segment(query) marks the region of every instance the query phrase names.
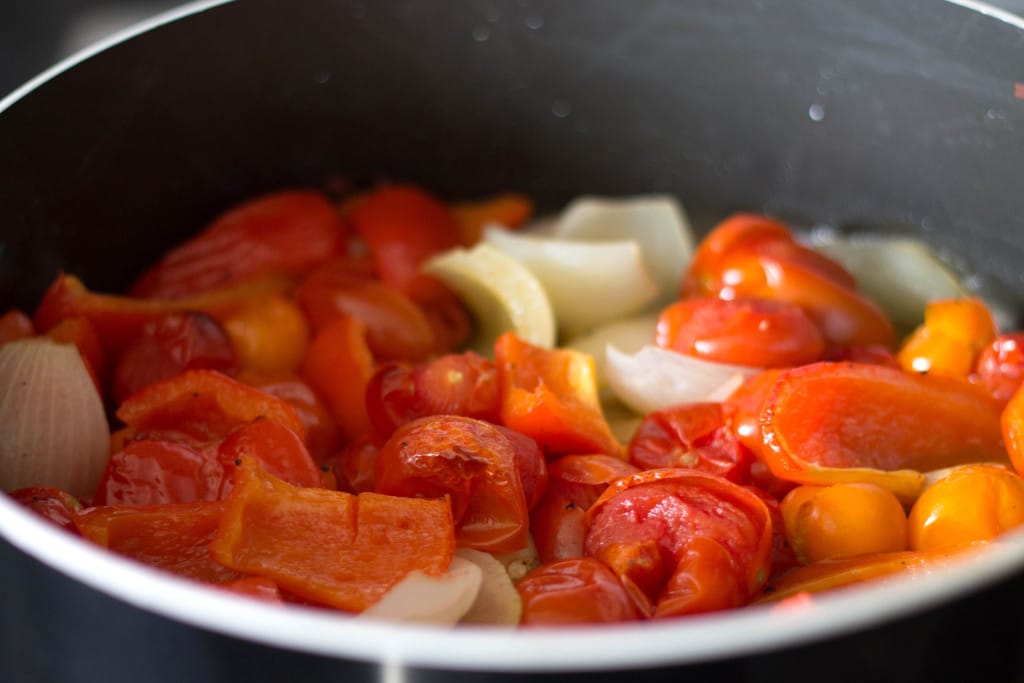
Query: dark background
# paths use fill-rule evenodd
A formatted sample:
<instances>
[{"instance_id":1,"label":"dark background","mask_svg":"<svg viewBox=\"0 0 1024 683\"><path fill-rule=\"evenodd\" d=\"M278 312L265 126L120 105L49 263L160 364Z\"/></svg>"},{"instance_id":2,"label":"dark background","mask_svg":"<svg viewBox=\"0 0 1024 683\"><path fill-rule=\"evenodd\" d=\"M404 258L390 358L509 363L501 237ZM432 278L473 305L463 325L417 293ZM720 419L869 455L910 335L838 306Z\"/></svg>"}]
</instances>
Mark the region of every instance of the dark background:
<instances>
[{"instance_id":1,"label":"dark background","mask_svg":"<svg viewBox=\"0 0 1024 683\"><path fill-rule=\"evenodd\" d=\"M179 0L0 0L0 98L29 79L66 56L112 32L181 4ZM992 0L992 4L1024 15L1024 0Z\"/></svg>"}]
</instances>

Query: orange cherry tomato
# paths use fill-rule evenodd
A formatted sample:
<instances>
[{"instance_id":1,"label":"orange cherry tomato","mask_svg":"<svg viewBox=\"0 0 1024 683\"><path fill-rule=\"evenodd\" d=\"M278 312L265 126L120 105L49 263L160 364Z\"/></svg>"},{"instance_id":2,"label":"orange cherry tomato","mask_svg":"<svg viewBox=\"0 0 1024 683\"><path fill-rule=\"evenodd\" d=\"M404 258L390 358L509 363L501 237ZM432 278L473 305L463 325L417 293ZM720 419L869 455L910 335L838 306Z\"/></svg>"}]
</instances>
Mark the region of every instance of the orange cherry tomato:
<instances>
[{"instance_id":1,"label":"orange cherry tomato","mask_svg":"<svg viewBox=\"0 0 1024 683\"><path fill-rule=\"evenodd\" d=\"M273 294L247 304L240 310L225 319L223 325L238 359L239 366L243 369L262 373L295 372L300 366L310 340L309 325L300 308L290 299L280 295Z\"/></svg>"},{"instance_id":2,"label":"orange cherry tomato","mask_svg":"<svg viewBox=\"0 0 1024 683\"><path fill-rule=\"evenodd\" d=\"M932 550L991 540L1010 530L1024 525L1024 479L1005 468L991 465L976 464L957 467L928 487L916 501L909 516L910 548L914 550Z\"/></svg>"},{"instance_id":3,"label":"orange cherry tomato","mask_svg":"<svg viewBox=\"0 0 1024 683\"><path fill-rule=\"evenodd\" d=\"M659 346L711 361L766 368L795 366L820 360L825 350L825 341L814 322L798 306L786 302L752 299L686 299L676 302L661 312L657 325L656 342Z\"/></svg>"},{"instance_id":4,"label":"orange cherry tomato","mask_svg":"<svg viewBox=\"0 0 1024 683\"><path fill-rule=\"evenodd\" d=\"M438 498L447 496L450 501L458 545L489 552L515 552L528 546L529 521L527 503L517 468L515 445L493 425L479 420L457 416L446 415L421 418L399 427L381 449L377 457L375 473L376 491L387 495Z\"/></svg>"},{"instance_id":5,"label":"orange cherry tomato","mask_svg":"<svg viewBox=\"0 0 1024 683\"><path fill-rule=\"evenodd\" d=\"M788 493L781 503L781 510L789 542L800 562L806 564L823 560L847 558L859 555L901 551L907 549L907 518L901 503L892 492L875 485L866 483L847 483L824 487L801 486Z\"/></svg>"},{"instance_id":6,"label":"orange cherry tomato","mask_svg":"<svg viewBox=\"0 0 1024 683\"><path fill-rule=\"evenodd\" d=\"M635 606L616 574L602 563L592 558L580 557L542 565L515 584L523 605L521 624L525 626L552 626L574 624L622 622L636 620L639 616Z\"/></svg>"},{"instance_id":7,"label":"orange cherry tomato","mask_svg":"<svg viewBox=\"0 0 1024 683\"><path fill-rule=\"evenodd\" d=\"M974 369L976 358L996 337L996 327L993 316L985 304L976 298L942 300L931 302L926 306L924 323L916 329L904 343L898 355L898 360L905 370L922 373L930 373L967 380Z\"/></svg>"},{"instance_id":8,"label":"orange cherry tomato","mask_svg":"<svg viewBox=\"0 0 1024 683\"><path fill-rule=\"evenodd\" d=\"M1024 332L1015 332L998 336L979 354L975 370L978 382L984 387L998 400L1008 402L1024 382Z\"/></svg>"}]
</instances>

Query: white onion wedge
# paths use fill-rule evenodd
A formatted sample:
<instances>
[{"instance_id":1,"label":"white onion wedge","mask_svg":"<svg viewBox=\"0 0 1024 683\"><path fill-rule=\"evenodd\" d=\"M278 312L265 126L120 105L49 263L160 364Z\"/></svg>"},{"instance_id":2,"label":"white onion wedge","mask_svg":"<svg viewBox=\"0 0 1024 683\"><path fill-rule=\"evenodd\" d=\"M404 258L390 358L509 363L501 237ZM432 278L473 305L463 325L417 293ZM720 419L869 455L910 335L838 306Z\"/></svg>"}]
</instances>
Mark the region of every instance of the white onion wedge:
<instances>
[{"instance_id":1,"label":"white onion wedge","mask_svg":"<svg viewBox=\"0 0 1024 683\"><path fill-rule=\"evenodd\" d=\"M626 354L610 344L606 350L606 369L609 385L621 401L637 412L645 415L651 412L682 403L724 400L744 379L762 370L758 368L706 361L652 345L644 347L634 354Z\"/></svg>"},{"instance_id":2,"label":"white onion wedge","mask_svg":"<svg viewBox=\"0 0 1024 683\"><path fill-rule=\"evenodd\" d=\"M504 564L488 553L466 548L456 550L456 557L472 562L481 570L482 579L480 589L474 602L469 610L461 619L461 623L467 623L506 626L515 626L519 624L522 612L522 601L508 573Z\"/></svg>"},{"instance_id":3,"label":"white onion wedge","mask_svg":"<svg viewBox=\"0 0 1024 683\"><path fill-rule=\"evenodd\" d=\"M443 281L456 292L473 314L476 322L476 334L470 345L483 355L492 356L495 339L506 331L512 331L528 343L547 348L553 347L555 340L555 321L550 301L540 282L530 271L516 260L490 245L482 243L470 249L453 249L431 258L422 266L425 272Z\"/></svg>"},{"instance_id":4,"label":"white onion wedge","mask_svg":"<svg viewBox=\"0 0 1024 683\"><path fill-rule=\"evenodd\" d=\"M558 219L554 229L555 237L577 240L634 240L639 243L643 259L659 290L659 299L665 301L675 299L685 270L693 255L695 240L684 209L675 198L667 195L649 195L621 198L582 197L569 204Z\"/></svg>"},{"instance_id":5,"label":"white onion wedge","mask_svg":"<svg viewBox=\"0 0 1024 683\"><path fill-rule=\"evenodd\" d=\"M607 388L607 380L605 366L605 349L610 344L625 353L634 353L643 347L654 343L658 314L650 313L602 325L596 328L587 334L570 339L564 346L589 354L594 358L599 391L604 393Z\"/></svg>"},{"instance_id":6,"label":"white onion wedge","mask_svg":"<svg viewBox=\"0 0 1024 683\"><path fill-rule=\"evenodd\" d=\"M44 485L62 489L77 497L92 497L108 459L110 434L102 401L85 364L74 345L57 343L42 337L9 342L0 348L0 490L11 490L36 485Z\"/></svg>"},{"instance_id":7,"label":"white onion wedge","mask_svg":"<svg viewBox=\"0 0 1024 683\"><path fill-rule=\"evenodd\" d=\"M447 573L439 577L431 577L419 571L412 572L396 584L377 602L359 614L357 618L370 618L448 626L456 624L469 611L476 599L482 583L482 572L478 565L455 555Z\"/></svg>"},{"instance_id":8,"label":"white onion wedge","mask_svg":"<svg viewBox=\"0 0 1024 683\"><path fill-rule=\"evenodd\" d=\"M522 264L533 273L544 288L551 302L560 335L565 338L583 333L602 323L629 315L643 309L657 298L659 289L648 273L637 242L629 240L601 242L562 240L489 228L484 231L484 241Z\"/></svg>"}]
</instances>

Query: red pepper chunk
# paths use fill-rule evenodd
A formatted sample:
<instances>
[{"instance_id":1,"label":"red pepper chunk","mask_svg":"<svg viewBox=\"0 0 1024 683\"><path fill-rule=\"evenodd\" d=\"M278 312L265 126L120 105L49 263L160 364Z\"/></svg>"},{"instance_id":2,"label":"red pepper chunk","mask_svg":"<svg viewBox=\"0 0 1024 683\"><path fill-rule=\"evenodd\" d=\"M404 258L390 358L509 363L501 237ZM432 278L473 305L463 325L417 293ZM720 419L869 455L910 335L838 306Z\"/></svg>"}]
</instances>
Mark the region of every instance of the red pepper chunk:
<instances>
[{"instance_id":1,"label":"red pepper chunk","mask_svg":"<svg viewBox=\"0 0 1024 683\"><path fill-rule=\"evenodd\" d=\"M498 369L501 419L506 426L534 438L550 454L579 454L600 453L625 458L624 450L613 434L602 413L597 393L596 374L592 358L580 352L568 349L549 350L529 344L510 332L500 336L495 345L495 363Z\"/></svg>"},{"instance_id":2,"label":"red pepper chunk","mask_svg":"<svg viewBox=\"0 0 1024 683\"><path fill-rule=\"evenodd\" d=\"M167 430L176 430L198 440L208 440L225 436L236 428L262 417L281 423L304 439L305 428L294 408L285 401L245 385L218 372L209 370L191 370L173 378L150 385L125 400L117 410L117 417L139 432Z\"/></svg>"},{"instance_id":3,"label":"red pepper chunk","mask_svg":"<svg viewBox=\"0 0 1024 683\"><path fill-rule=\"evenodd\" d=\"M459 546L493 553L512 552L525 548L528 543L529 521L527 503L517 465L516 445L494 425L476 419L447 415L422 418L399 427L381 449L377 457L375 475L376 492L383 494L429 498L447 497L450 501Z\"/></svg>"},{"instance_id":4,"label":"red pepper chunk","mask_svg":"<svg viewBox=\"0 0 1024 683\"><path fill-rule=\"evenodd\" d=\"M772 538L772 525L769 510L757 495L720 477L687 469L648 470L613 483L588 511L588 530L585 545L587 554L604 562L618 574L642 613L657 617L676 616L739 607L756 594L769 576Z\"/></svg>"},{"instance_id":5,"label":"red pepper chunk","mask_svg":"<svg viewBox=\"0 0 1024 683\"><path fill-rule=\"evenodd\" d=\"M453 559L455 540L450 508L447 501L405 498L369 493L355 495L334 491L294 487L266 473L255 463L246 459L236 473L233 492L227 497L220 527L209 547L214 560L237 571L272 579L283 589L306 600L357 613L379 600L387 590L415 569L433 577L444 574Z\"/></svg>"},{"instance_id":6,"label":"red pepper chunk","mask_svg":"<svg viewBox=\"0 0 1024 683\"><path fill-rule=\"evenodd\" d=\"M74 522L82 536L117 553L148 565L199 581L218 584L230 582L242 578L240 574L215 562L210 556L209 545L216 532L224 506L221 502L190 503L135 506L102 506L88 509L74 516Z\"/></svg>"},{"instance_id":7,"label":"red pepper chunk","mask_svg":"<svg viewBox=\"0 0 1024 683\"><path fill-rule=\"evenodd\" d=\"M915 499L925 484L922 472L973 462L1009 462L1000 439L1000 404L977 387L955 379L918 375L879 365L848 363L818 363L787 371L771 386L760 417L764 441L761 456L776 477L804 484L829 484L858 481L872 483L889 489L904 501Z\"/></svg>"}]
</instances>

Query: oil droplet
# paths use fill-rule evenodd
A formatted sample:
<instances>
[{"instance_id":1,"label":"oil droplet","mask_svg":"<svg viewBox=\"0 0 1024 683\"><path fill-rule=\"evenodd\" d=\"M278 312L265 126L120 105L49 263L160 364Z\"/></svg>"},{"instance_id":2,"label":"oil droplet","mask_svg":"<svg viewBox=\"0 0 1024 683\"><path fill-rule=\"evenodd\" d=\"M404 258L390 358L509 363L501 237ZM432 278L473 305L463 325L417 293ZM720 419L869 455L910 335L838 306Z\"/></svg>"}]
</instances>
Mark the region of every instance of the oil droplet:
<instances>
[{"instance_id":1,"label":"oil droplet","mask_svg":"<svg viewBox=\"0 0 1024 683\"><path fill-rule=\"evenodd\" d=\"M544 21L542 16L534 14L530 14L525 19L525 23L528 28L534 30L538 30L544 26Z\"/></svg>"},{"instance_id":2,"label":"oil droplet","mask_svg":"<svg viewBox=\"0 0 1024 683\"><path fill-rule=\"evenodd\" d=\"M569 116L572 110L570 103L564 100L557 99L552 102L551 113L558 118L565 118Z\"/></svg>"},{"instance_id":3,"label":"oil droplet","mask_svg":"<svg viewBox=\"0 0 1024 683\"><path fill-rule=\"evenodd\" d=\"M822 105L815 103L808 108L808 115L811 120L815 122L821 122L825 116L825 111Z\"/></svg>"},{"instance_id":4,"label":"oil droplet","mask_svg":"<svg viewBox=\"0 0 1024 683\"><path fill-rule=\"evenodd\" d=\"M488 40L491 33L489 28L484 25L478 25L472 29L472 38L478 42L484 42Z\"/></svg>"}]
</instances>

